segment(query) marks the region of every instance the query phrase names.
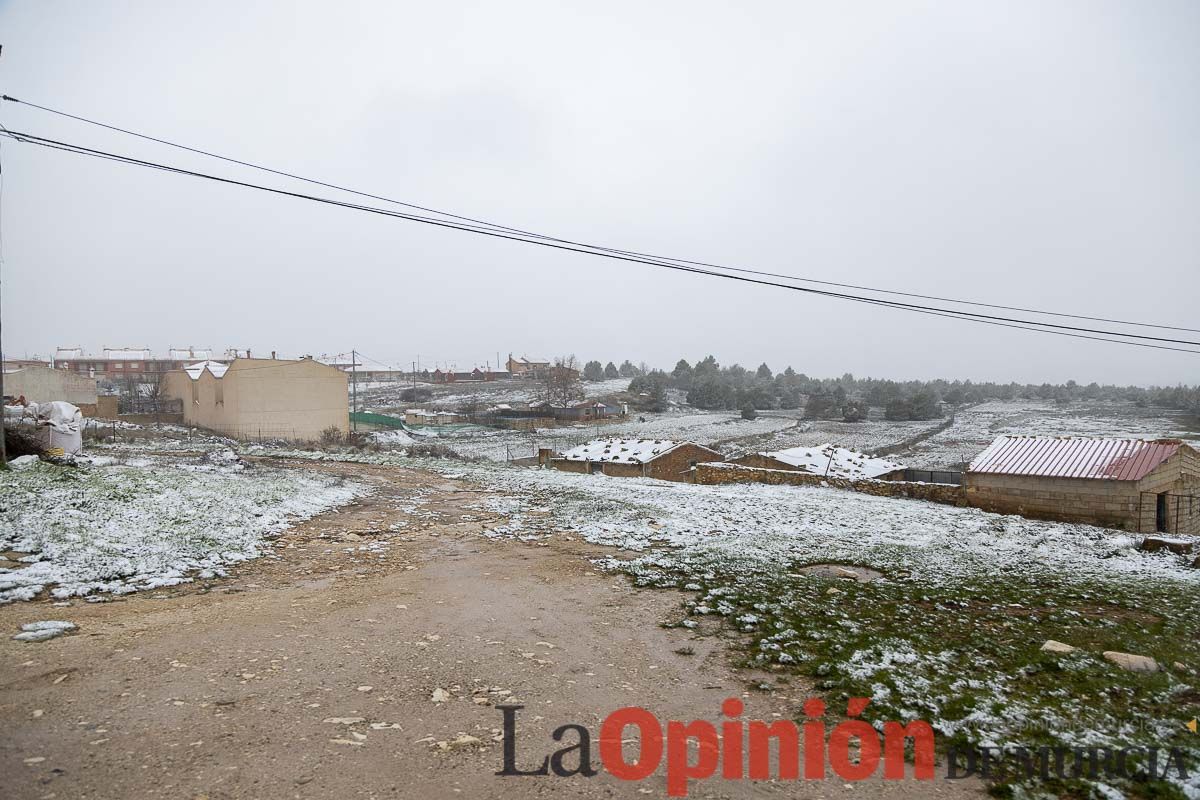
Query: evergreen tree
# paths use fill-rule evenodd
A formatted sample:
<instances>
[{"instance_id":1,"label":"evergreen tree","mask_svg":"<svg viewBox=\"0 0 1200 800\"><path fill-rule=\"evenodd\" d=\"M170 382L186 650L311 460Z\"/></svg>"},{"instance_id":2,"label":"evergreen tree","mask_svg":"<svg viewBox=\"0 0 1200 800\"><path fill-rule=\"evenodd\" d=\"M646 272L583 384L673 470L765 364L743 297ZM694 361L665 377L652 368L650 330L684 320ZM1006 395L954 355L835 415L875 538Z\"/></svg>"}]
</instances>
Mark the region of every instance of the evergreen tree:
<instances>
[{"instance_id":1,"label":"evergreen tree","mask_svg":"<svg viewBox=\"0 0 1200 800\"><path fill-rule=\"evenodd\" d=\"M594 360L586 363L583 372L584 379L588 381L598 381L602 380L604 376L603 372L603 368L599 361Z\"/></svg>"}]
</instances>

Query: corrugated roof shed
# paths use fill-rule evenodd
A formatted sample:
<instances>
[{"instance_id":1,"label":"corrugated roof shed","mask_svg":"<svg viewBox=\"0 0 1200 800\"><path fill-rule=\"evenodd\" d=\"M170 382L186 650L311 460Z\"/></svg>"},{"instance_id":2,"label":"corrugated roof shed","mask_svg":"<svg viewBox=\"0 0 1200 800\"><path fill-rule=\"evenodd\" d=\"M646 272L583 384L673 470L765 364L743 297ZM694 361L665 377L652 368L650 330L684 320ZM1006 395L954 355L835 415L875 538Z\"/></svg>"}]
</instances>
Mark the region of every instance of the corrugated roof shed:
<instances>
[{"instance_id":1,"label":"corrugated roof shed","mask_svg":"<svg viewBox=\"0 0 1200 800\"><path fill-rule=\"evenodd\" d=\"M1154 440L1013 436L1001 436L974 459L967 472L1047 477L1131 481L1140 480L1178 451L1183 442L1175 439Z\"/></svg>"}]
</instances>

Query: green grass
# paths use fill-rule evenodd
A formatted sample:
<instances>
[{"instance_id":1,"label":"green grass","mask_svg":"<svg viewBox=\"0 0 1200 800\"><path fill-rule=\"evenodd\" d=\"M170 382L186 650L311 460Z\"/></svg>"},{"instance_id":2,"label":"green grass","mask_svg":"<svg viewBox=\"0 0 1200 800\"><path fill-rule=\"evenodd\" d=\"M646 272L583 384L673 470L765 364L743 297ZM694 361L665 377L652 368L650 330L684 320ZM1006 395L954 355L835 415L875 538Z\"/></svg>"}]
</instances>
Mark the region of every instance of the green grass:
<instances>
[{"instance_id":1,"label":"green grass","mask_svg":"<svg viewBox=\"0 0 1200 800\"><path fill-rule=\"evenodd\" d=\"M873 698L864 717L873 721L926 719L939 730L940 746L1159 746L1200 750L1200 738L1183 726L1200 712L1200 694L1195 673L1173 665L1200 665L1200 598L1173 582L1108 581L1102 584L1005 581L927 586L894 579L865 583L781 573L750 576L699 563L675 573L635 565L631 571L641 585L700 587L698 600L687 603L688 614L716 613L740 630L739 658L744 665L808 677L825 696L834 715L850 696ZM1106 649L1151 656L1164 668L1152 675L1124 671L1101 657ZM1138 798L1183 798L1180 788L1169 781L1131 781L1120 784L1127 796ZM1091 797L1091 785L1079 780L1037 786L1059 797ZM1078 647L1070 655L1053 655L1039 650L1048 638ZM1029 788L1000 780L992 786L998 796ZM888 666L886 653L899 657Z\"/></svg>"}]
</instances>

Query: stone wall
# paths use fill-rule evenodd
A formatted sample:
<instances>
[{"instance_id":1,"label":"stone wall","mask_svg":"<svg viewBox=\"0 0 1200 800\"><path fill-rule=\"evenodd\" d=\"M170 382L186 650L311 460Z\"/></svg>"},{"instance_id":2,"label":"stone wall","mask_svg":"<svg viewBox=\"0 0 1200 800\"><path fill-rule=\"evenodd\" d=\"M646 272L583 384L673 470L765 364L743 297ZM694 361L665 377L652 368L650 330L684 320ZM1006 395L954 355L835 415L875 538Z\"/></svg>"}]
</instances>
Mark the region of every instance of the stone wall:
<instances>
[{"instance_id":1,"label":"stone wall","mask_svg":"<svg viewBox=\"0 0 1200 800\"><path fill-rule=\"evenodd\" d=\"M842 478L827 477L789 470L766 469L726 463L701 463L693 470L694 482L700 484L722 484L752 482L777 485L826 486L879 496L901 497L925 500L959 506L967 505L966 494L962 487L948 484L929 484L897 481L869 480L852 481Z\"/></svg>"}]
</instances>

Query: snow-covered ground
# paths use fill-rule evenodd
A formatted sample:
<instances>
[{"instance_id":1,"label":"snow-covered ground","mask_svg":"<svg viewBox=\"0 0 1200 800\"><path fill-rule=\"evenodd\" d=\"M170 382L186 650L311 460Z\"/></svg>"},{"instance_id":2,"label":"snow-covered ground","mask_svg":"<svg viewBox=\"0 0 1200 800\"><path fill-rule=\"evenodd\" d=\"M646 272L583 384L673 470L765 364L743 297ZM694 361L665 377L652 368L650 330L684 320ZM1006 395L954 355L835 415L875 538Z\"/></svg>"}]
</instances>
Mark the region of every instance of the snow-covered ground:
<instances>
[{"instance_id":1,"label":"snow-covered ground","mask_svg":"<svg viewBox=\"0 0 1200 800\"><path fill-rule=\"evenodd\" d=\"M895 456L908 466L925 469L947 468L968 461L1000 435L1078 436L1122 438L1154 438L1196 436L1196 432L1183 430L1180 421L1158 409L1144 409L1128 404L1074 404L1062 406L1036 401L992 401L957 411L953 425Z\"/></svg>"},{"instance_id":2,"label":"snow-covered ground","mask_svg":"<svg viewBox=\"0 0 1200 800\"><path fill-rule=\"evenodd\" d=\"M494 461L504 461L511 454L514 458L536 455L537 447L549 447L563 451L598 438L623 438L692 441L710 446L729 440L759 436L794 426L797 420L786 416L761 416L755 420L743 420L736 412L716 412L676 413L661 414L631 414L625 418L599 424L544 428L533 431L503 431L477 430L439 435L437 441L465 456L483 458Z\"/></svg>"},{"instance_id":3,"label":"snow-covered ground","mask_svg":"<svg viewBox=\"0 0 1200 800\"><path fill-rule=\"evenodd\" d=\"M373 410L403 407L420 407L453 408L465 404L527 403L541 398L544 391L543 385L537 380L499 380L488 382L458 382L450 384L418 384L420 388L429 390L432 394L430 401L416 402L400 400L401 393L413 386L402 383L375 383L366 388L360 382L358 390L360 407L367 410ZM627 377L593 382L583 382L582 387L587 398L599 398L625 391L631 382Z\"/></svg>"},{"instance_id":4,"label":"snow-covered ground","mask_svg":"<svg viewBox=\"0 0 1200 800\"><path fill-rule=\"evenodd\" d=\"M1005 575L1048 576L1076 581L1130 577L1173 580L1200 589L1200 573L1178 556L1145 553L1136 549L1141 537L1103 528L1029 520L1021 517L990 514L974 509L829 489L751 484L700 485L576 474L554 470L512 469L470 464L453 466L453 471L487 486L520 496L520 504L551 508L555 527L577 529L590 541L639 552L665 546L669 549L646 556L648 563L668 563L683 551L751 570L786 570L790 564L813 561L862 562L889 574L929 583L975 579L1002 580Z\"/></svg>"},{"instance_id":5,"label":"snow-covered ground","mask_svg":"<svg viewBox=\"0 0 1200 800\"><path fill-rule=\"evenodd\" d=\"M293 522L341 505L365 491L365 487L318 475L264 468L244 468L228 450L191 463L137 457L122 464L111 458L96 459L96 464L67 467L38 462L0 480L0 550L29 554L0 566L0 603L32 598L48 587L56 598L105 592L122 593L172 585L189 580L191 575L210 577L222 574L225 566L259 556L270 546L267 540Z\"/></svg>"}]
</instances>

